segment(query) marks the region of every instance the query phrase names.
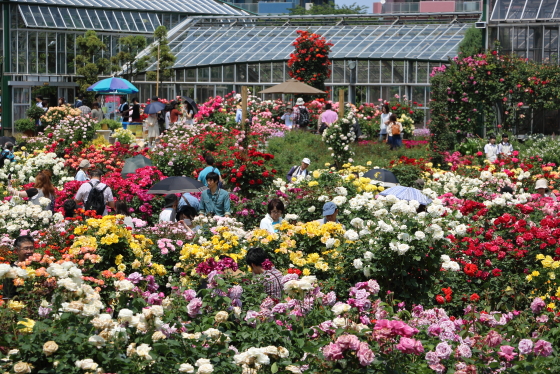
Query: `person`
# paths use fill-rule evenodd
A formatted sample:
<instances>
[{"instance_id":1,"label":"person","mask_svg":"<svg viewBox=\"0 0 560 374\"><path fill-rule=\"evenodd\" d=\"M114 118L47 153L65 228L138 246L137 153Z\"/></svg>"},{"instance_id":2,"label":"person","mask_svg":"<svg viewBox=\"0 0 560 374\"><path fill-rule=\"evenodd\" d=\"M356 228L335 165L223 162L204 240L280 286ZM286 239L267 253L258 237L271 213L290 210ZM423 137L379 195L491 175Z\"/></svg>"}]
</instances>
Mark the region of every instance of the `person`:
<instances>
[{"instance_id":1,"label":"person","mask_svg":"<svg viewBox=\"0 0 560 374\"><path fill-rule=\"evenodd\" d=\"M318 128L319 134L322 134L324 130L338 120L338 114L332 110L332 104L330 103L326 103L325 106L325 111L320 115L318 123Z\"/></svg>"},{"instance_id":2,"label":"person","mask_svg":"<svg viewBox=\"0 0 560 374\"><path fill-rule=\"evenodd\" d=\"M127 204L125 201L117 201L115 205L115 211L116 215L124 215L123 223L127 226L127 227L134 228L134 224Z\"/></svg>"},{"instance_id":3,"label":"person","mask_svg":"<svg viewBox=\"0 0 560 374\"><path fill-rule=\"evenodd\" d=\"M171 110L170 108L166 108L165 119L165 129L168 130L170 126L171 122Z\"/></svg>"},{"instance_id":4,"label":"person","mask_svg":"<svg viewBox=\"0 0 560 374\"><path fill-rule=\"evenodd\" d=\"M298 179L307 177L309 173L308 166L310 165L310 161L309 158L304 158L300 166L293 166L288 173L286 178L288 183L293 183L295 177L296 181Z\"/></svg>"},{"instance_id":5,"label":"person","mask_svg":"<svg viewBox=\"0 0 560 374\"><path fill-rule=\"evenodd\" d=\"M146 122L148 133L148 144L149 146L153 146L156 138L159 136L160 132L159 133L159 128L157 114L153 113L155 114L149 114L147 120L146 118Z\"/></svg>"},{"instance_id":6,"label":"person","mask_svg":"<svg viewBox=\"0 0 560 374\"><path fill-rule=\"evenodd\" d=\"M79 167L80 170L76 173L75 180L78 181L86 181L90 180L90 178L88 174L88 170L89 170L91 166L89 161L85 159L80 162Z\"/></svg>"},{"instance_id":7,"label":"person","mask_svg":"<svg viewBox=\"0 0 560 374\"><path fill-rule=\"evenodd\" d=\"M390 112L389 105L385 103L382 107L382 112L380 116L380 125L379 142L381 142L389 136L389 137L392 142L392 137L390 133L388 136L387 129L387 125L388 125L390 121L390 116L393 114Z\"/></svg>"},{"instance_id":8,"label":"person","mask_svg":"<svg viewBox=\"0 0 560 374\"><path fill-rule=\"evenodd\" d=\"M249 249L245 258L247 264L250 268L252 273L257 276L255 280L263 285L265 293L271 297L277 299L281 299L283 295L282 273L272 265L266 252L261 248L255 247Z\"/></svg>"},{"instance_id":9,"label":"person","mask_svg":"<svg viewBox=\"0 0 560 374\"><path fill-rule=\"evenodd\" d=\"M4 146L4 150L0 154L0 159L5 160L7 160L11 162L15 162L16 160L15 156L13 152L14 144L10 142L6 142ZM1 164L3 165L3 160Z\"/></svg>"},{"instance_id":10,"label":"person","mask_svg":"<svg viewBox=\"0 0 560 374\"><path fill-rule=\"evenodd\" d=\"M194 124L194 109L190 103L189 102L185 102L183 108L184 108L183 111L184 111L183 115L185 119L185 123L188 124Z\"/></svg>"},{"instance_id":11,"label":"person","mask_svg":"<svg viewBox=\"0 0 560 374\"><path fill-rule=\"evenodd\" d=\"M333 202L326 202L323 207L323 218L316 221L320 223L321 225L325 224L328 222L340 223L339 222L337 218L338 213L338 209L337 205Z\"/></svg>"},{"instance_id":12,"label":"person","mask_svg":"<svg viewBox=\"0 0 560 374\"><path fill-rule=\"evenodd\" d=\"M88 103L84 100L79 108L83 117L90 115L92 110L91 109L88 105Z\"/></svg>"},{"instance_id":13,"label":"person","mask_svg":"<svg viewBox=\"0 0 560 374\"><path fill-rule=\"evenodd\" d=\"M16 267L16 263L25 262L35 251L35 245L34 241L32 237L28 235L21 235L15 239L14 246L15 252L17 256L17 261L11 264L12 267ZM2 297L4 300L8 300L12 299L18 295L17 287L15 285L12 278L5 278L3 281Z\"/></svg>"},{"instance_id":14,"label":"person","mask_svg":"<svg viewBox=\"0 0 560 374\"><path fill-rule=\"evenodd\" d=\"M135 122L136 123L141 122L140 111L140 106L138 98L137 99L136 97L132 99L133 106L132 104L131 122Z\"/></svg>"},{"instance_id":15,"label":"person","mask_svg":"<svg viewBox=\"0 0 560 374\"><path fill-rule=\"evenodd\" d=\"M542 178L537 180L535 187L536 193L544 197L553 199L555 201L557 200L555 195L549 190L548 186L548 182L546 179Z\"/></svg>"},{"instance_id":16,"label":"person","mask_svg":"<svg viewBox=\"0 0 560 374\"><path fill-rule=\"evenodd\" d=\"M189 206L195 209L196 212L198 212L200 203L198 199L189 193L185 193L180 197L178 205L178 210L179 210L184 206Z\"/></svg>"},{"instance_id":17,"label":"person","mask_svg":"<svg viewBox=\"0 0 560 374\"><path fill-rule=\"evenodd\" d=\"M166 194L164 202L164 208L159 215L159 222L176 222L176 210L178 203L178 199L176 194Z\"/></svg>"},{"instance_id":18,"label":"person","mask_svg":"<svg viewBox=\"0 0 560 374\"><path fill-rule=\"evenodd\" d=\"M220 180L221 181L222 181L221 174L219 170L214 165L215 161L213 157L214 156L208 155L205 158L205 162L209 165L205 168L199 173L198 180L206 186L208 186L207 182L206 181L206 177L209 173L213 172L217 174L219 176Z\"/></svg>"},{"instance_id":19,"label":"person","mask_svg":"<svg viewBox=\"0 0 560 374\"><path fill-rule=\"evenodd\" d=\"M294 109L294 120L296 125L301 129L306 129L309 125L309 118L310 118L308 109L305 107L303 98L298 98L296 102L296 106Z\"/></svg>"},{"instance_id":20,"label":"person","mask_svg":"<svg viewBox=\"0 0 560 374\"><path fill-rule=\"evenodd\" d=\"M202 192L200 202L199 214L206 214L220 216L228 216L231 214L230 209L230 197L228 192L220 188L218 183L219 183L220 178L218 174L214 172L211 172L206 175L206 178L208 189Z\"/></svg>"},{"instance_id":21,"label":"person","mask_svg":"<svg viewBox=\"0 0 560 374\"><path fill-rule=\"evenodd\" d=\"M103 113L101 109L99 107L99 103L95 102L92 105L91 118L97 121L98 122L102 120L103 118Z\"/></svg>"},{"instance_id":22,"label":"person","mask_svg":"<svg viewBox=\"0 0 560 374\"><path fill-rule=\"evenodd\" d=\"M122 122L128 122L129 118L129 105L127 101L125 96L122 96L121 99L121 104L119 105L118 112L122 117Z\"/></svg>"},{"instance_id":23,"label":"person","mask_svg":"<svg viewBox=\"0 0 560 374\"><path fill-rule=\"evenodd\" d=\"M240 124L242 119L242 107L241 105L237 105L236 108L236 114L235 119L236 123Z\"/></svg>"},{"instance_id":24,"label":"person","mask_svg":"<svg viewBox=\"0 0 560 374\"><path fill-rule=\"evenodd\" d=\"M40 205L40 198L42 197L52 200L49 204L42 209L46 210L50 210L54 213L54 205L56 196L55 193L55 189L50 179L51 175L45 171L42 171L37 174L33 188L22 191L18 191L12 188L13 187L8 187L8 191L14 195L18 196L22 198L28 198L31 203L35 205Z\"/></svg>"},{"instance_id":25,"label":"person","mask_svg":"<svg viewBox=\"0 0 560 374\"><path fill-rule=\"evenodd\" d=\"M489 162L493 162L497 159L498 153L498 147L496 144L496 138L494 135L490 135L489 138L489 143L487 143L484 147L484 152L487 160L491 161Z\"/></svg>"},{"instance_id":26,"label":"person","mask_svg":"<svg viewBox=\"0 0 560 374\"><path fill-rule=\"evenodd\" d=\"M398 122L395 114L391 114L389 118L389 123L387 126L387 134L391 134L391 141L387 138L388 142L390 145L390 150L392 150L401 147L401 134L403 130L402 123Z\"/></svg>"},{"instance_id":27,"label":"person","mask_svg":"<svg viewBox=\"0 0 560 374\"><path fill-rule=\"evenodd\" d=\"M42 108L43 108L43 97L42 95L38 95L35 97L36 105L37 107Z\"/></svg>"},{"instance_id":28,"label":"person","mask_svg":"<svg viewBox=\"0 0 560 374\"><path fill-rule=\"evenodd\" d=\"M58 102L58 106L61 107L65 105L66 105L65 99L63 97L59 97Z\"/></svg>"},{"instance_id":29,"label":"person","mask_svg":"<svg viewBox=\"0 0 560 374\"><path fill-rule=\"evenodd\" d=\"M498 153L501 158L510 158L514 150L512 145L509 142L509 138L508 134L502 134L502 140L500 144L498 146Z\"/></svg>"},{"instance_id":30,"label":"person","mask_svg":"<svg viewBox=\"0 0 560 374\"><path fill-rule=\"evenodd\" d=\"M260 228L265 229L271 233L275 233L279 230L274 226L282 223L282 216L285 212L285 208L283 202L279 199L275 198L270 201L267 206L268 210L268 214L261 220L260 224Z\"/></svg>"},{"instance_id":31,"label":"person","mask_svg":"<svg viewBox=\"0 0 560 374\"><path fill-rule=\"evenodd\" d=\"M74 106L76 108L80 108L83 104L83 95L79 94L81 95L78 95L77 99Z\"/></svg>"},{"instance_id":32,"label":"person","mask_svg":"<svg viewBox=\"0 0 560 374\"><path fill-rule=\"evenodd\" d=\"M75 210L77 209L77 205L75 200L73 199L69 199L64 202L62 207L64 212L64 218L73 218L75 215Z\"/></svg>"},{"instance_id":33,"label":"person","mask_svg":"<svg viewBox=\"0 0 560 374\"><path fill-rule=\"evenodd\" d=\"M49 108L49 103L48 99L43 99L42 103L42 107L45 113L46 112L47 112Z\"/></svg>"},{"instance_id":34,"label":"person","mask_svg":"<svg viewBox=\"0 0 560 374\"><path fill-rule=\"evenodd\" d=\"M97 103L100 108L101 106L101 94L96 94L94 97L94 101L92 103L92 108L94 103Z\"/></svg>"},{"instance_id":35,"label":"person","mask_svg":"<svg viewBox=\"0 0 560 374\"><path fill-rule=\"evenodd\" d=\"M180 117L181 113L177 108L177 103L176 101L172 101L170 105L171 109L170 114L170 124L175 124L179 119L179 115Z\"/></svg>"},{"instance_id":36,"label":"person","mask_svg":"<svg viewBox=\"0 0 560 374\"><path fill-rule=\"evenodd\" d=\"M102 216L108 215L107 206L115 210L115 204L114 199L111 188L105 184L101 182L100 178L103 174L101 170L97 169L93 169L90 173L91 180L87 183L83 183L80 187L74 199L79 203L83 202L85 208L86 205L93 188L97 189L99 191L103 193L103 199L105 206Z\"/></svg>"},{"instance_id":37,"label":"person","mask_svg":"<svg viewBox=\"0 0 560 374\"><path fill-rule=\"evenodd\" d=\"M287 127L291 130L293 126L293 122L294 118L293 109L291 106L287 106L285 112L281 118L281 120L283 120L286 126Z\"/></svg>"},{"instance_id":38,"label":"person","mask_svg":"<svg viewBox=\"0 0 560 374\"><path fill-rule=\"evenodd\" d=\"M192 221L196 218L197 212L193 207L189 206L183 206L182 208L178 208L178 211L176 217L177 222L184 226L187 231L192 233L196 233L200 230L200 226L194 226Z\"/></svg>"}]
</instances>

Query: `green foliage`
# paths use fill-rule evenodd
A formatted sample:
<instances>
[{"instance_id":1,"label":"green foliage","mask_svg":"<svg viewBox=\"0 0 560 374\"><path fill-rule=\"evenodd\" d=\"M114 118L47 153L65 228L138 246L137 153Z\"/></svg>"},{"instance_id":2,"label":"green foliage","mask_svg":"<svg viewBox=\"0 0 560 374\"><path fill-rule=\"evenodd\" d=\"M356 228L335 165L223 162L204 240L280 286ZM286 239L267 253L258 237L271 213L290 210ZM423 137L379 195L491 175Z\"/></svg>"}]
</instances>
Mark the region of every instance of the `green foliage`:
<instances>
[{"instance_id":1,"label":"green foliage","mask_svg":"<svg viewBox=\"0 0 560 374\"><path fill-rule=\"evenodd\" d=\"M78 53L74 60L77 67L76 71L78 76L77 79L80 91L86 94L87 92L87 88L98 81L99 76L109 71L110 67L110 62L107 58L101 57L102 51L108 50L106 46L93 30L89 30L83 35L81 35L76 38L76 45Z\"/></svg>"},{"instance_id":2,"label":"green foliage","mask_svg":"<svg viewBox=\"0 0 560 374\"><path fill-rule=\"evenodd\" d=\"M150 52L150 57L156 61L157 68L159 71L160 88L162 83L165 78L171 78L173 70L171 69L174 64L176 58L171 51L167 37L167 30L165 26L158 26L154 32L154 42L151 47ZM154 71L149 71L147 74L147 78L151 80L156 80L158 74Z\"/></svg>"},{"instance_id":3,"label":"green foliage","mask_svg":"<svg viewBox=\"0 0 560 374\"><path fill-rule=\"evenodd\" d=\"M100 121L99 120L98 125L102 128L103 125L107 125L107 127L111 130L116 130L120 128L122 128L122 123L118 121L110 119L104 119Z\"/></svg>"},{"instance_id":4,"label":"green foliage","mask_svg":"<svg viewBox=\"0 0 560 374\"><path fill-rule=\"evenodd\" d=\"M399 184L403 186L411 187L415 187L415 183L422 175L422 170L418 166L411 164L402 163L398 163L391 168L391 170L399 180Z\"/></svg>"},{"instance_id":5,"label":"green foliage","mask_svg":"<svg viewBox=\"0 0 560 374\"><path fill-rule=\"evenodd\" d=\"M145 56L137 58L138 54L146 48L147 44L146 36L129 36L121 37L118 42L119 51L116 55L111 57L112 69L113 72L122 72L122 76L129 81L133 81L137 74L147 68L149 56Z\"/></svg>"},{"instance_id":6,"label":"green foliage","mask_svg":"<svg viewBox=\"0 0 560 374\"><path fill-rule=\"evenodd\" d=\"M465 34L465 36L459 46L459 51L463 57L469 56L473 56L477 54L482 52L484 48L482 30L474 27L474 25L470 28L469 28Z\"/></svg>"},{"instance_id":7,"label":"green foliage","mask_svg":"<svg viewBox=\"0 0 560 374\"><path fill-rule=\"evenodd\" d=\"M28 118L23 118L25 119L20 119L14 122L16 129L21 132L30 131L35 131L36 129L36 125L34 121Z\"/></svg>"},{"instance_id":8,"label":"green foliage","mask_svg":"<svg viewBox=\"0 0 560 374\"><path fill-rule=\"evenodd\" d=\"M44 109L33 104L26 112L27 117L33 120L37 120L46 113Z\"/></svg>"},{"instance_id":9,"label":"green foliage","mask_svg":"<svg viewBox=\"0 0 560 374\"><path fill-rule=\"evenodd\" d=\"M315 15L338 14L365 14L369 7L358 5L355 2L351 5L343 5L341 6L334 3L336 2L329 2L321 5L314 5L308 10L301 6L297 6L291 9L290 10L290 15Z\"/></svg>"}]
</instances>

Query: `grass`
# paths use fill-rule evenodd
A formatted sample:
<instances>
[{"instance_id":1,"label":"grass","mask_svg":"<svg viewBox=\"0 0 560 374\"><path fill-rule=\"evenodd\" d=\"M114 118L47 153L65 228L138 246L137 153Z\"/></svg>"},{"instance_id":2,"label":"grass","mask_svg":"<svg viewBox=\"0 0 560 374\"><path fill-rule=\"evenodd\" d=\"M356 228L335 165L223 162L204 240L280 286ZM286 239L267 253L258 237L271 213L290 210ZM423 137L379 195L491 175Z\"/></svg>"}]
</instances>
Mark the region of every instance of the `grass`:
<instances>
[{"instance_id":1,"label":"grass","mask_svg":"<svg viewBox=\"0 0 560 374\"><path fill-rule=\"evenodd\" d=\"M304 157L308 157L311 161L310 170L320 169L325 167L325 163L329 163L333 164L331 153L323 142L320 136L306 132L298 131L287 132L284 137L271 138L268 143L268 151L275 156L273 163L275 169L278 170L278 176L285 176L289 170L294 165L299 165ZM427 146L420 146L409 149L403 147L391 152L386 144L370 143L366 145L359 145L356 143L351 146L355 153L353 157L354 164L365 165L367 161L372 161L372 166L387 167L391 161L397 159L403 155L413 158L428 157Z\"/></svg>"}]
</instances>

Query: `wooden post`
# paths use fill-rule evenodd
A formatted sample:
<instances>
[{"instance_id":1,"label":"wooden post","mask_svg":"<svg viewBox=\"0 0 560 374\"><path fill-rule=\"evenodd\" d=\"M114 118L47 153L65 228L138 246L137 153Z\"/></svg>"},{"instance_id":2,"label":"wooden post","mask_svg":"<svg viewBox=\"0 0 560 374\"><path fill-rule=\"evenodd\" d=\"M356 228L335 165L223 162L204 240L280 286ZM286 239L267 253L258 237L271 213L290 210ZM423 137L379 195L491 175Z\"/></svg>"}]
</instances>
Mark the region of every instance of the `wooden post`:
<instances>
[{"instance_id":1,"label":"wooden post","mask_svg":"<svg viewBox=\"0 0 560 374\"><path fill-rule=\"evenodd\" d=\"M344 89L340 89L339 92L339 101L338 118L340 119L344 118L345 106L345 99L344 101L345 95L345 91Z\"/></svg>"}]
</instances>

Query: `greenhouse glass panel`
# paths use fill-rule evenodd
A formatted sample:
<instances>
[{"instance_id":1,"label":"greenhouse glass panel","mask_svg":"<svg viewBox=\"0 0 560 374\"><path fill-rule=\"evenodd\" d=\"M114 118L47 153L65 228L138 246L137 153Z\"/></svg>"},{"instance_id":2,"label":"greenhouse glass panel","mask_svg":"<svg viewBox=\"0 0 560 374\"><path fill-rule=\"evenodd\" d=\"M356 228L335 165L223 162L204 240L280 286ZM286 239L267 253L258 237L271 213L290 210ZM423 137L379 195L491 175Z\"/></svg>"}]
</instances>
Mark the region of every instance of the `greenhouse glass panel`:
<instances>
[{"instance_id":1,"label":"greenhouse glass panel","mask_svg":"<svg viewBox=\"0 0 560 374\"><path fill-rule=\"evenodd\" d=\"M45 27L46 25L46 23L38 6L30 6L30 9L32 14L35 19L35 22L38 27Z\"/></svg>"},{"instance_id":2,"label":"greenhouse glass panel","mask_svg":"<svg viewBox=\"0 0 560 374\"><path fill-rule=\"evenodd\" d=\"M75 27L80 29L84 28L84 26L80 17L78 13L77 9L73 8L68 8L68 10L73 21L75 25Z\"/></svg>"},{"instance_id":3,"label":"greenhouse glass panel","mask_svg":"<svg viewBox=\"0 0 560 374\"><path fill-rule=\"evenodd\" d=\"M26 26L30 27L31 26L36 26L36 22L29 6L19 6L19 10L24 21Z\"/></svg>"},{"instance_id":4,"label":"greenhouse glass panel","mask_svg":"<svg viewBox=\"0 0 560 374\"><path fill-rule=\"evenodd\" d=\"M88 14L92 23L94 29L103 29L103 27L100 20L99 21L98 13L103 13L100 11L88 10Z\"/></svg>"},{"instance_id":5,"label":"greenhouse glass panel","mask_svg":"<svg viewBox=\"0 0 560 374\"><path fill-rule=\"evenodd\" d=\"M213 66L209 69L211 69L211 82L221 82L222 80L222 66Z\"/></svg>"},{"instance_id":6,"label":"greenhouse glass panel","mask_svg":"<svg viewBox=\"0 0 560 374\"><path fill-rule=\"evenodd\" d=\"M143 31L147 31L145 25L145 24L142 19L141 14L136 12L130 12L130 17L133 18L134 21L138 30L138 31L142 32Z\"/></svg>"},{"instance_id":7,"label":"greenhouse glass panel","mask_svg":"<svg viewBox=\"0 0 560 374\"><path fill-rule=\"evenodd\" d=\"M392 83L392 76L393 70L392 65L392 61L381 61L381 82L384 83Z\"/></svg>"},{"instance_id":8,"label":"greenhouse glass panel","mask_svg":"<svg viewBox=\"0 0 560 374\"><path fill-rule=\"evenodd\" d=\"M357 68L357 83L368 83L368 61L358 61Z\"/></svg>"},{"instance_id":9,"label":"greenhouse glass panel","mask_svg":"<svg viewBox=\"0 0 560 374\"><path fill-rule=\"evenodd\" d=\"M540 1L536 1L532 0L534 1L527 1L526 5L521 18L525 20L531 19L535 19L537 18L537 14L542 4L542 2Z\"/></svg>"},{"instance_id":10,"label":"greenhouse glass panel","mask_svg":"<svg viewBox=\"0 0 560 374\"><path fill-rule=\"evenodd\" d=\"M119 30L118 26L113 27L110 23L107 17L107 13L111 12L107 12L99 10L100 11L96 11L98 17L101 23L101 28L104 30L115 30L113 29Z\"/></svg>"},{"instance_id":11,"label":"greenhouse glass panel","mask_svg":"<svg viewBox=\"0 0 560 374\"><path fill-rule=\"evenodd\" d=\"M526 3L528 1L530 2L535 0L533 0L513 0L507 15L507 19L510 20L517 19L521 19Z\"/></svg>"},{"instance_id":12,"label":"greenhouse glass panel","mask_svg":"<svg viewBox=\"0 0 560 374\"><path fill-rule=\"evenodd\" d=\"M284 78L284 64L280 62L273 62L272 65L272 81L276 83L280 83L285 81Z\"/></svg>"},{"instance_id":13,"label":"greenhouse glass panel","mask_svg":"<svg viewBox=\"0 0 560 374\"><path fill-rule=\"evenodd\" d=\"M105 11L109 25L110 25L110 29L115 30L120 30L120 28L116 17L113 11Z\"/></svg>"},{"instance_id":14,"label":"greenhouse glass panel","mask_svg":"<svg viewBox=\"0 0 560 374\"><path fill-rule=\"evenodd\" d=\"M491 20L505 20L507 16L512 0L498 0L494 8L491 16ZM514 2L517 0L513 0Z\"/></svg>"},{"instance_id":15,"label":"greenhouse glass panel","mask_svg":"<svg viewBox=\"0 0 560 374\"><path fill-rule=\"evenodd\" d=\"M235 66L233 65L224 65L223 68L223 76L224 74L223 81L226 82L233 82L235 81L234 72Z\"/></svg>"},{"instance_id":16,"label":"greenhouse glass panel","mask_svg":"<svg viewBox=\"0 0 560 374\"><path fill-rule=\"evenodd\" d=\"M380 83L380 61L369 61L369 83Z\"/></svg>"},{"instance_id":17,"label":"greenhouse glass panel","mask_svg":"<svg viewBox=\"0 0 560 374\"><path fill-rule=\"evenodd\" d=\"M248 80L249 82L258 83L259 81L259 65L258 63L256 64L248 64Z\"/></svg>"},{"instance_id":18,"label":"greenhouse glass panel","mask_svg":"<svg viewBox=\"0 0 560 374\"><path fill-rule=\"evenodd\" d=\"M192 68L190 69L186 69L185 72L185 81L188 82L196 82L196 68Z\"/></svg>"},{"instance_id":19,"label":"greenhouse glass panel","mask_svg":"<svg viewBox=\"0 0 560 374\"><path fill-rule=\"evenodd\" d=\"M52 17L53 17L55 24L57 28L65 28L66 26L64 21L62 18L58 8L51 7L50 9Z\"/></svg>"},{"instance_id":20,"label":"greenhouse glass panel","mask_svg":"<svg viewBox=\"0 0 560 374\"><path fill-rule=\"evenodd\" d=\"M198 73L198 81L203 82L208 82L210 77L209 76L209 68L207 67L202 67L204 68L199 68L197 69Z\"/></svg>"},{"instance_id":21,"label":"greenhouse glass panel","mask_svg":"<svg viewBox=\"0 0 560 374\"><path fill-rule=\"evenodd\" d=\"M428 66L429 64L426 62L417 62L417 77L416 82L419 83L428 83L428 71L429 73Z\"/></svg>"},{"instance_id":22,"label":"greenhouse glass panel","mask_svg":"<svg viewBox=\"0 0 560 374\"><path fill-rule=\"evenodd\" d=\"M260 82L267 83L272 81L271 67L271 63L261 63L260 66Z\"/></svg>"},{"instance_id":23,"label":"greenhouse glass panel","mask_svg":"<svg viewBox=\"0 0 560 374\"><path fill-rule=\"evenodd\" d=\"M121 11L114 11L114 14L116 18L116 23L121 29L122 30L128 31L128 22L127 22L125 17ZM131 31L136 31L132 25Z\"/></svg>"},{"instance_id":24,"label":"greenhouse glass panel","mask_svg":"<svg viewBox=\"0 0 560 374\"><path fill-rule=\"evenodd\" d=\"M332 74L332 82L335 83L344 83L345 79L345 61L333 61L332 66L333 71Z\"/></svg>"},{"instance_id":25,"label":"greenhouse glass panel","mask_svg":"<svg viewBox=\"0 0 560 374\"><path fill-rule=\"evenodd\" d=\"M554 14L554 10L555 10L557 6L558 0L543 0L541 4L541 7L537 16L538 19L548 19L552 18Z\"/></svg>"},{"instance_id":26,"label":"greenhouse glass panel","mask_svg":"<svg viewBox=\"0 0 560 374\"><path fill-rule=\"evenodd\" d=\"M78 9L78 12L82 20L85 29L92 29L93 27L92 23L91 22L87 13L87 10L83 9Z\"/></svg>"}]
</instances>

